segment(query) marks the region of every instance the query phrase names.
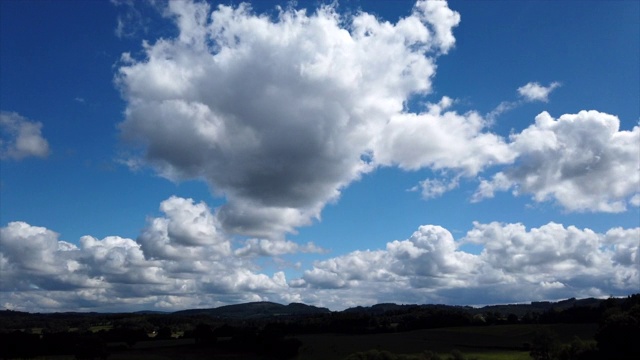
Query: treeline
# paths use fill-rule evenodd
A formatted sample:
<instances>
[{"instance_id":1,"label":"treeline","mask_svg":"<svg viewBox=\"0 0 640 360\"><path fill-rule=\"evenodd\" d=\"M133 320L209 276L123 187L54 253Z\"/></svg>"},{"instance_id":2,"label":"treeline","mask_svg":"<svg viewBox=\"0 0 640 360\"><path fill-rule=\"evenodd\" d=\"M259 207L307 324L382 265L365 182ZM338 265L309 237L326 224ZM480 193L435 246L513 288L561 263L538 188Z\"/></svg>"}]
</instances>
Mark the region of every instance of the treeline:
<instances>
[{"instance_id":1,"label":"treeline","mask_svg":"<svg viewBox=\"0 0 640 360\"><path fill-rule=\"evenodd\" d=\"M583 302L572 299L561 302L561 307L546 303L544 312L524 311L522 307L517 307L520 313L503 313L492 307L482 309L440 305L406 305L382 304L370 307L360 307L338 312L297 315L232 318L215 317L202 314L190 315L163 313L140 313L118 314L79 313L35 314L12 311L0 311L0 352L3 358L27 358L46 355L75 354L76 358L102 358L114 351L126 351L139 342L164 340L191 339L192 346L219 351L248 351L268 357L283 359L294 357L300 344L295 335L324 333L367 334L462 326L489 326L515 324L599 323L597 336L587 344L576 341L573 349L564 347L563 354L575 354L570 357L558 355L561 347L552 344L536 348L543 356L533 358L548 359L635 358L640 353L636 344L640 336L640 293L624 298L612 298L595 302Z\"/></svg>"},{"instance_id":2,"label":"treeline","mask_svg":"<svg viewBox=\"0 0 640 360\"><path fill-rule=\"evenodd\" d=\"M281 327L288 333L312 333L323 332L356 333L398 331L455 326L512 324L597 323L609 308L621 308L638 301L639 293L625 298L566 300L555 303L547 302L539 302L528 304L489 306L481 308L441 305L412 305L380 304L369 307L357 307L338 312L319 312L316 308L297 303L297 307L307 307L311 310L305 313L302 308L297 314L275 314L262 312L267 303L254 303L235 305L234 315L244 308L243 316L225 316L222 311L200 310L192 310L173 313L155 313L151 312L131 313L31 313L7 310L0 311L0 332L36 329L43 334L76 331L81 333L101 327L105 329L117 328L141 329L149 333L164 328L170 328L173 334L194 329L197 324L204 323L215 328L225 324L238 327L263 327L270 323ZM284 309L291 306L278 305Z\"/></svg>"},{"instance_id":3,"label":"treeline","mask_svg":"<svg viewBox=\"0 0 640 360\"><path fill-rule=\"evenodd\" d=\"M362 334L388 332L399 332L426 329L466 326L482 326L515 324L598 323L620 311L628 311L636 305L640 305L640 293L624 298L615 298L587 303L572 299L561 302L559 307L548 304L543 312L527 311L522 315L494 311L492 307L480 309L467 307L440 305L408 305L382 304L369 307L360 307L348 309L344 311L296 318L269 318L269 326L278 326L281 332L292 334L329 333ZM522 306L516 305L517 309L522 310ZM500 307L508 310L509 306Z\"/></svg>"},{"instance_id":4,"label":"treeline","mask_svg":"<svg viewBox=\"0 0 640 360\"><path fill-rule=\"evenodd\" d=\"M77 359L106 359L113 353L126 353L137 349L136 344L153 342L164 343L158 347L150 346L146 348L153 351L161 347L172 346L184 349L188 348L193 353L208 354L215 358L215 354L254 355L267 359L291 359L297 355L301 342L294 338L286 337L281 333L272 332L267 329L229 327L224 325L215 329L203 323L198 325L192 330L188 330L179 338L194 341L171 344L177 340L168 328L162 328L151 335L142 329L128 329L122 328L81 333L73 332L38 334L16 331L0 334L0 353L3 359L23 359L66 355L73 356Z\"/></svg>"}]
</instances>

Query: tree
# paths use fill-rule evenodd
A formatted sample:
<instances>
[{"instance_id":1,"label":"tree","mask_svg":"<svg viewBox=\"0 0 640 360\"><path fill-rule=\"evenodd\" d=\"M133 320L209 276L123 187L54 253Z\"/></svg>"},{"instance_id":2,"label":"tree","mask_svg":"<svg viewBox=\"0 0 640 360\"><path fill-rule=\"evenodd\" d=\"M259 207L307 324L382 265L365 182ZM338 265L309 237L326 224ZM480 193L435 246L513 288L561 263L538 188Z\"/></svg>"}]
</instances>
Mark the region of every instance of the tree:
<instances>
[{"instance_id":1,"label":"tree","mask_svg":"<svg viewBox=\"0 0 640 360\"><path fill-rule=\"evenodd\" d=\"M599 354L597 352L597 347L595 341L585 341L575 336L571 343L562 345L558 353L558 360L584 360L600 358Z\"/></svg>"},{"instance_id":2,"label":"tree","mask_svg":"<svg viewBox=\"0 0 640 360\"><path fill-rule=\"evenodd\" d=\"M596 339L601 356L609 358L624 359L636 359L640 357L640 348L638 345L638 339L640 339L640 303L632 307L627 311L617 311L613 309L606 314L596 335Z\"/></svg>"},{"instance_id":3,"label":"tree","mask_svg":"<svg viewBox=\"0 0 640 360\"><path fill-rule=\"evenodd\" d=\"M194 331L194 336L196 344L202 344L200 345L210 344L216 341L217 339L214 333L209 325L203 323L199 323L196 327Z\"/></svg>"},{"instance_id":4,"label":"tree","mask_svg":"<svg viewBox=\"0 0 640 360\"><path fill-rule=\"evenodd\" d=\"M557 352L558 348L557 336L547 328L542 328L535 332L531 343L531 347L530 356L535 360L551 360L555 358L555 353Z\"/></svg>"},{"instance_id":5,"label":"tree","mask_svg":"<svg viewBox=\"0 0 640 360\"><path fill-rule=\"evenodd\" d=\"M170 327L164 326L166 327L161 327L158 331L156 337L155 335L155 339L162 340L170 339L172 336L172 331Z\"/></svg>"}]
</instances>

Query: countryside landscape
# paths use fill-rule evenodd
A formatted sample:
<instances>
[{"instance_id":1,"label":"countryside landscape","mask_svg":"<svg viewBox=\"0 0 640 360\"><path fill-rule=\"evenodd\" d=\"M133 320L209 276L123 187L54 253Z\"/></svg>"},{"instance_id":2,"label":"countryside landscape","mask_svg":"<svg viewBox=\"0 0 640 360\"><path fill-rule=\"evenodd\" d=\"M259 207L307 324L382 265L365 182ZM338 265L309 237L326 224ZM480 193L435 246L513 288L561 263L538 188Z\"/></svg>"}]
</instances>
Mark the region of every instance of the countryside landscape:
<instances>
[{"instance_id":1,"label":"countryside landscape","mask_svg":"<svg viewBox=\"0 0 640 360\"><path fill-rule=\"evenodd\" d=\"M637 341L640 337L640 293L623 298L595 299L569 299L557 302L534 302L527 304L484 306L479 308L462 306L377 304L369 307L357 307L339 311L296 303L285 305L268 302L255 302L208 309L195 309L166 313L155 312L117 313L28 313L6 310L0 313L0 345L3 359L319 359L369 360L501 359L636 359L640 352Z\"/></svg>"},{"instance_id":2,"label":"countryside landscape","mask_svg":"<svg viewBox=\"0 0 640 360\"><path fill-rule=\"evenodd\" d=\"M0 359L225 360L640 360L640 1L439 0L0 0Z\"/></svg>"}]
</instances>

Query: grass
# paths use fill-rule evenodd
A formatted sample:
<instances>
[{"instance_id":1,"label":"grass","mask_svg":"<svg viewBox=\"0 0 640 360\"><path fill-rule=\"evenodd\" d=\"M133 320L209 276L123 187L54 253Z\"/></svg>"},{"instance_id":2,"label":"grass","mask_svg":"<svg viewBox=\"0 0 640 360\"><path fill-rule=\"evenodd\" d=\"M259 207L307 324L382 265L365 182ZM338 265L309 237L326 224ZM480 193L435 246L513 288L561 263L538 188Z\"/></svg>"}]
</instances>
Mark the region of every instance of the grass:
<instances>
[{"instance_id":1,"label":"grass","mask_svg":"<svg viewBox=\"0 0 640 360\"><path fill-rule=\"evenodd\" d=\"M112 329L114 327L111 325L99 325L95 326L91 326L88 330L94 333L101 331L108 331Z\"/></svg>"},{"instance_id":2,"label":"grass","mask_svg":"<svg viewBox=\"0 0 640 360\"><path fill-rule=\"evenodd\" d=\"M418 330L407 332L360 335L330 334L321 334L293 335L303 343L296 360L312 360L343 359L351 354L372 349L383 350L396 354L403 354L410 358L419 359L421 354L426 350L437 352L444 359L448 358L452 350L456 349L462 352L466 358L482 360L530 360L529 352L524 349L525 344L530 343L535 332L543 327L555 334L560 342L568 343L576 336L586 340L592 339L597 329L597 324L568 324L536 325L518 324L520 325L476 326ZM171 339L139 342L132 348L125 351L115 351L109 358L116 360L137 359L150 360L191 358L196 359L208 359L212 357L219 359L257 359L258 357L248 354L229 354L211 349L193 348L193 339ZM98 331L102 328L92 327L91 331ZM59 360L67 359L69 357L58 357Z\"/></svg>"},{"instance_id":3,"label":"grass","mask_svg":"<svg viewBox=\"0 0 640 360\"><path fill-rule=\"evenodd\" d=\"M573 324L531 325L522 324L518 325L482 326L418 330L409 332L361 335L321 334L295 336L303 342L298 359L305 360L342 359L353 353L365 351L371 349L384 350L396 354L419 354L426 350L435 351L446 356L454 349L458 349L468 357L475 357L481 360L502 359L530 359L528 352L524 348L525 344L530 343L535 332L541 328L547 328L556 334L559 342L568 343L576 336L585 339L592 339L597 328L597 324Z\"/></svg>"},{"instance_id":4,"label":"grass","mask_svg":"<svg viewBox=\"0 0 640 360\"><path fill-rule=\"evenodd\" d=\"M491 352L464 352L465 358L471 358L481 360L531 360L531 358L528 351L495 351ZM441 354L442 358L446 359L447 355Z\"/></svg>"}]
</instances>

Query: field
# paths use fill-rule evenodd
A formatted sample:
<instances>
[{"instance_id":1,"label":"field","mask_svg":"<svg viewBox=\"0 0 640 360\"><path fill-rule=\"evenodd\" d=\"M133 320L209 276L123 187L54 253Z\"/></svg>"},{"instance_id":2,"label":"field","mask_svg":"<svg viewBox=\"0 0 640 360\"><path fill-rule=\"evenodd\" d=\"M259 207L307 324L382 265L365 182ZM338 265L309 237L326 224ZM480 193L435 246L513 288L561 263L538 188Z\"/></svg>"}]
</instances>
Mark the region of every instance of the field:
<instances>
[{"instance_id":1,"label":"field","mask_svg":"<svg viewBox=\"0 0 640 360\"><path fill-rule=\"evenodd\" d=\"M458 327L422 330L406 332L359 335L327 334L295 335L303 344L299 352L298 360L314 360L343 359L351 354L372 349L385 350L395 354L418 355L429 349L445 357L456 348L468 358L475 358L479 360L530 360L529 351L524 348L530 343L534 333L544 327L555 334L560 342L568 343L576 336L582 339L592 339L597 329L597 324L554 324L552 325L510 325L477 327ZM199 349L189 346L185 340L168 340L141 342L137 343L134 348L126 351L113 353L109 359L146 359L150 360L173 359L205 359L213 357L217 359L261 359L255 355L219 352L214 349Z\"/></svg>"},{"instance_id":2,"label":"field","mask_svg":"<svg viewBox=\"0 0 640 360\"><path fill-rule=\"evenodd\" d=\"M419 359L419 355L428 350L440 354L443 359L447 358L453 349L460 351L467 359L490 360L530 360L528 347L536 331L546 329L553 333L560 343L569 343L575 336L585 340L592 339L597 329L597 324L559 324L541 325L519 324L517 325L475 326L428 329L405 332L358 335L332 334L305 334L293 336L302 342L296 360L312 360L343 359L352 354L374 349L404 355L412 359ZM217 345L210 347L202 347L194 346L194 339L178 339L139 341L129 348L125 343L109 343L109 359L116 360L138 359L144 360L191 359L236 359L258 360L264 359L248 350L244 352L224 350L224 345L230 338L218 339ZM72 356L46 357L61 360L75 358Z\"/></svg>"},{"instance_id":3,"label":"field","mask_svg":"<svg viewBox=\"0 0 640 360\"><path fill-rule=\"evenodd\" d=\"M457 349L467 357L482 360L530 360L529 351L524 348L530 343L534 333L544 327L557 335L557 339L563 343L568 343L576 336L582 339L592 339L597 329L597 324L555 324L551 325L510 325L478 327L460 327L420 330L408 332L361 335L325 334L299 335L295 337L303 342L297 360L312 360L343 359L351 354L372 349L383 350L396 354L413 355L417 356L427 350L437 352L445 358L452 350ZM128 359L146 359L150 360L175 359L207 359L212 357L218 359L254 360L261 359L255 355L219 352L214 349L199 349L188 346L189 342L185 340L158 341L139 342L133 349L114 353L108 358L121 360Z\"/></svg>"},{"instance_id":4,"label":"field","mask_svg":"<svg viewBox=\"0 0 640 360\"><path fill-rule=\"evenodd\" d=\"M590 299L570 299L555 303L546 302L500 307L505 312L440 305L410 305L380 304L367 308L358 308L332 313L302 304L283 305L260 302L234 305L233 318L220 318L199 310L192 314L118 314L78 313L32 314L6 310L0 312L0 354L3 358L72 359L77 355L85 358L105 356L114 360L136 359L145 360L178 359L319 360L383 359L424 360L438 354L441 359L493 360L510 359L529 360L531 349L560 358L580 356L591 359L608 358L640 359L636 340L640 334L638 315L640 295L636 294L623 299L612 298L595 303ZM527 311L521 320L512 310ZM291 310L291 315L282 317L283 308ZM474 312L485 315L477 322ZM543 313L532 311L546 306Z\"/></svg>"},{"instance_id":5,"label":"field","mask_svg":"<svg viewBox=\"0 0 640 360\"><path fill-rule=\"evenodd\" d=\"M547 328L555 334L560 342L570 342L576 335L582 339L592 339L597 328L597 324L555 324L553 325L511 325L476 327L461 327L421 330L408 332L364 335L348 335L328 334L306 335L297 336L303 343L300 353L299 360L341 359L353 353L370 349L385 350L395 354L419 354L426 350L434 351L445 355L454 349L459 350L468 357L475 357L479 359L530 359L528 352L524 347L531 342L534 333L541 328Z\"/></svg>"}]
</instances>

